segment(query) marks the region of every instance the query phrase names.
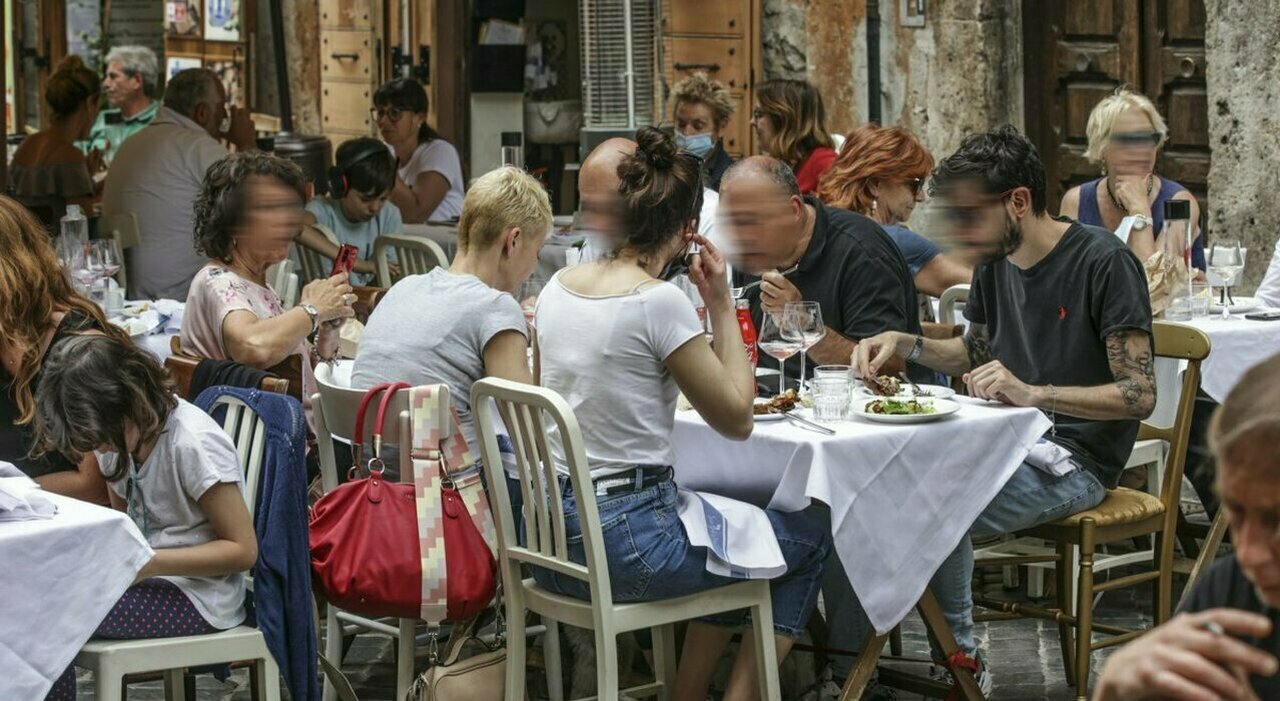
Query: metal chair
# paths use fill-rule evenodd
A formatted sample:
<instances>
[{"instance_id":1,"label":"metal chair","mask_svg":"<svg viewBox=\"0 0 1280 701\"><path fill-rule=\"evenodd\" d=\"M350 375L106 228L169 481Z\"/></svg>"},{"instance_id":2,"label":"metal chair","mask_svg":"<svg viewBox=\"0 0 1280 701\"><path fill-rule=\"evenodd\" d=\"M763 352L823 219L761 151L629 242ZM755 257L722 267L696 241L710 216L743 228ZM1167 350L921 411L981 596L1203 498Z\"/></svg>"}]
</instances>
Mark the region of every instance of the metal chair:
<instances>
[{"instance_id":1,"label":"metal chair","mask_svg":"<svg viewBox=\"0 0 1280 701\"><path fill-rule=\"evenodd\" d=\"M100 224L100 232L104 237L112 240L114 244L115 254L120 267L115 277L117 282L121 288L127 289L127 266L124 251L138 245L140 238L136 216L131 211L102 216Z\"/></svg>"},{"instance_id":2,"label":"metal chair","mask_svg":"<svg viewBox=\"0 0 1280 701\"><path fill-rule=\"evenodd\" d=\"M385 234L377 238L374 243L374 255L377 269L378 285L385 288L390 288L394 282L389 267L392 255L400 270L400 277L425 273L437 266L447 267L450 261L440 245L429 239L413 236Z\"/></svg>"},{"instance_id":3,"label":"metal chair","mask_svg":"<svg viewBox=\"0 0 1280 701\"><path fill-rule=\"evenodd\" d=\"M1056 607L1047 608L976 595L977 604L1002 611L988 620L1029 616L1058 622L1064 664L1068 678L1074 682L1078 699L1086 699L1092 651L1126 642L1146 632L1092 622L1093 595L1146 582L1154 582L1154 625L1160 625L1171 615L1172 601L1173 554L1181 489L1196 390L1200 376L1200 363L1211 352L1208 336L1194 327L1166 322L1153 323L1153 346L1154 356L1186 360L1174 424L1166 428L1142 422L1138 438L1167 441L1165 478L1159 496L1121 487L1110 491L1099 506L1019 533L1053 542L1057 554L983 558L974 563L980 567L1003 566L1053 561L1057 578ZM1094 584L1094 558L1097 545L1154 535L1153 569ZM1094 642L1095 630L1113 636Z\"/></svg>"},{"instance_id":4,"label":"metal chair","mask_svg":"<svg viewBox=\"0 0 1280 701\"><path fill-rule=\"evenodd\" d=\"M661 601L634 603L614 603L595 496L577 501L587 565L569 560L561 489L548 438L550 424L558 429L569 464L569 477L575 495L594 495L579 424L568 404L557 394L547 389L491 378L473 384L472 406L486 406L491 400L511 434L524 503L522 523L528 542L522 546L516 540L516 515L512 511L505 467L498 446L498 428L493 412L476 412L476 429L498 529L500 565L506 599L506 619L509 624L506 701L520 701L525 698L526 657L525 610L539 614L552 632L556 622L594 630L599 700L651 695L667 699L673 687L676 669L674 623L716 613L749 608L753 625L753 643L759 666L759 692L762 699L780 699L769 584L766 580L747 580L703 592ZM652 629L655 682L619 691L617 634L643 629ZM523 575L524 566L542 567L588 583L591 600L585 601L551 592Z\"/></svg>"},{"instance_id":5,"label":"metal chair","mask_svg":"<svg viewBox=\"0 0 1280 701\"><path fill-rule=\"evenodd\" d=\"M277 701L281 698L279 669L258 628L241 625L226 631L205 635L119 641L94 639L85 644L75 658L75 665L91 670L94 674L95 698L101 701L121 701L123 697L123 681L127 675L163 670L167 697L172 701L186 701L183 669L246 660L254 662L251 676L255 698ZM266 430L263 422L252 409L237 399L224 396L214 405L227 407L222 427L233 439L245 478L244 498L252 516L254 510L264 456Z\"/></svg>"}]
</instances>

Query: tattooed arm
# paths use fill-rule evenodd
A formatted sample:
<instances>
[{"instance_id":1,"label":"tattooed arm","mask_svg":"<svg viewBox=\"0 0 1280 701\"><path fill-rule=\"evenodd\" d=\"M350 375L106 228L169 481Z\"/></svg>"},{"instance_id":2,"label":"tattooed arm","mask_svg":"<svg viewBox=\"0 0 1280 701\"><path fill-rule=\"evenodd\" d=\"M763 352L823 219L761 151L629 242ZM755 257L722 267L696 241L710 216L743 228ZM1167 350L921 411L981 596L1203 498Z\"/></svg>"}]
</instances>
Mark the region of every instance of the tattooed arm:
<instances>
[{"instance_id":1,"label":"tattooed arm","mask_svg":"<svg viewBox=\"0 0 1280 701\"><path fill-rule=\"evenodd\" d=\"M1149 334L1138 330L1123 330L1107 335L1106 342L1108 359L1114 382L1106 385L1083 387L1034 386L1023 383L998 361L991 361L964 376L972 396L1000 401L1019 406L1030 406L1080 418L1101 420L1146 419L1154 409L1156 397L1153 354Z\"/></svg>"}]
</instances>

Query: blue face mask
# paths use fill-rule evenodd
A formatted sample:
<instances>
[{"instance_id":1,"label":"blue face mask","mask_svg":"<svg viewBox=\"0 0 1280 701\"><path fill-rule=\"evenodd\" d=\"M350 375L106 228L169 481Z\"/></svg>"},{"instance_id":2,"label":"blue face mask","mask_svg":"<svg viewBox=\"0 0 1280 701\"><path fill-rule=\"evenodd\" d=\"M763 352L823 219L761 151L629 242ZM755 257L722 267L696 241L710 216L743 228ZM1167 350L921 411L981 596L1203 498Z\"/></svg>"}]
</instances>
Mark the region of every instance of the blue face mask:
<instances>
[{"instance_id":1,"label":"blue face mask","mask_svg":"<svg viewBox=\"0 0 1280 701\"><path fill-rule=\"evenodd\" d=\"M689 152L700 158L704 158L712 149L714 145L711 133L708 132L686 136L681 133L676 133L675 138L676 144L678 148Z\"/></svg>"}]
</instances>

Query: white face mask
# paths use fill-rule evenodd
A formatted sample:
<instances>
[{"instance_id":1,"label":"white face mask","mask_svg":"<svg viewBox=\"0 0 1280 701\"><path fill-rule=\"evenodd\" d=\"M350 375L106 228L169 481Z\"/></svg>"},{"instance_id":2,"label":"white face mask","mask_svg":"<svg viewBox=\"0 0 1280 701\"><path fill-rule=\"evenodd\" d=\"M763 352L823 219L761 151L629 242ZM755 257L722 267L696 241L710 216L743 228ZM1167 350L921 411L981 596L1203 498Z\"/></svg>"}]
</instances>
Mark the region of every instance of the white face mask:
<instances>
[{"instance_id":1,"label":"white face mask","mask_svg":"<svg viewBox=\"0 0 1280 701\"><path fill-rule=\"evenodd\" d=\"M228 133L231 127L231 118L229 114L224 117L219 126L219 132L223 134Z\"/></svg>"}]
</instances>

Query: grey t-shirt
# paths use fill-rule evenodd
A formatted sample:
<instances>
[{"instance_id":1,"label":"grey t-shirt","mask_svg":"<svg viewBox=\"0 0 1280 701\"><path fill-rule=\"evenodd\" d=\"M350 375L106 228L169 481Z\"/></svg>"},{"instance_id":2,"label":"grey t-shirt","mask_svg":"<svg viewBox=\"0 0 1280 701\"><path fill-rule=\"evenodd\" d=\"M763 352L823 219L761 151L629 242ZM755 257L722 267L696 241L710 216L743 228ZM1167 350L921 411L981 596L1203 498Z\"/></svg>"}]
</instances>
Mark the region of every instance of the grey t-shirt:
<instances>
[{"instance_id":1,"label":"grey t-shirt","mask_svg":"<svg viewBox=\"0 0 1280 701\"><path fill-rule=\"evenodd\" d=\"M1107 336L1117 331L1140 330L1150 334L1152 319L1148 287L1141 263L1114 234L1104 229L1073 223L1053 250L1033 267L1023 271L1007 260L979 265L975 270L965 315L973 323L986 324L994 354L1019 380L1033 385L1094 386L1114 383L1105 345ZM1103 421L1073 417L1057 413L1056 434L1045 437L1069 450L1081 465L1109 488L1115 487L1135 441L1139 423L1136 419Z\"/></svg>"},{"instance_id":2,"label":"grey t-shirt","mask_svg":"<svg viewBox=\"0 0 1280 701\"><path fill-rule=\"evenodd\" d=\"M425 274L406 277L389 290L369 318L357 354L352 373L352 387L366 388L382 382L404 381L412 385L442 383L448 386L459 415L462 430L473 451L477 450L470 407L471 384L485 376L483 351L486 345L497 333L509 330L527 334L525 318L519 304L512 295L492 288L474 276L455 274L442 268L436 268Z\"/></svg>"}]
</instances>

